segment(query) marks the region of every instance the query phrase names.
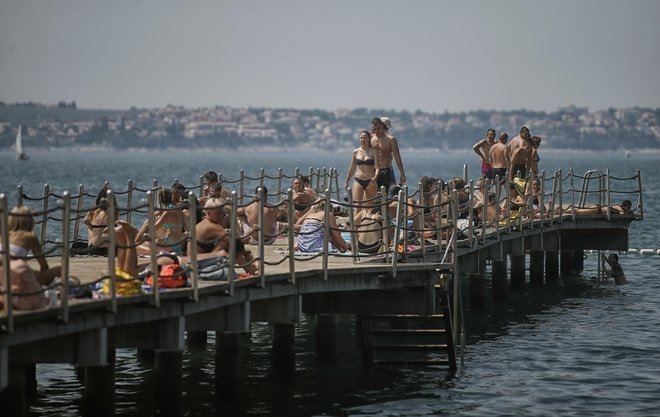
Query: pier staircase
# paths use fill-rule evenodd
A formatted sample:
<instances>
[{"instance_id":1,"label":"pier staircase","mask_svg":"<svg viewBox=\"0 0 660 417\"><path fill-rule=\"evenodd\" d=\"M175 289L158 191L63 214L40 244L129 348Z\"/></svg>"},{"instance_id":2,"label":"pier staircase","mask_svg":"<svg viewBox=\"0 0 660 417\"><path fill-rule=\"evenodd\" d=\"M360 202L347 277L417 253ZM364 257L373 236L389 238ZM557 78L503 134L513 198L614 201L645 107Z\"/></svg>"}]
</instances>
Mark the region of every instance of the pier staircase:
<instances>
[{"instance_id":1,"label":"pier staircase","mask_svg":"<svg viewBox=\"0 0 660 417\"><path fill-rule=\"evenodd\" d=\"M456 355L452 338L451 323L448 303L440 303L441 299L447 300L446 293L438 285L436 292L439 303L435 314L429 315L406 314L388 315L358 315L358 324L360 328L363 361L368 365L423 366L436 366L444 368L452 375L456 372Z\"/></svg>"}]
</instances>

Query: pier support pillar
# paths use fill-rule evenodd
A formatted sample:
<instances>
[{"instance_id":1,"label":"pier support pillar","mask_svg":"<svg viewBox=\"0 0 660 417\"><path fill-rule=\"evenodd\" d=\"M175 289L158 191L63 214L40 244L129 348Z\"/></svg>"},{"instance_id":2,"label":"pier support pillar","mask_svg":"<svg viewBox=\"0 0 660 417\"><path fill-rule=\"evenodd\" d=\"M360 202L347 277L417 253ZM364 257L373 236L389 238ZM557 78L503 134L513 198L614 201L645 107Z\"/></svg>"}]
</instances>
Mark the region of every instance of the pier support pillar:
<instances>
[{"instance_id":1,"label":"pier support pillar","mask_svg":"<svg viewBox=\"0 0 660 417\"><path fill-rule=\"evenodd\" d=\"M84 387L84 392L82 410L83 416L114 416L115 412L115 349L109 349L107 353L107 365L103 365L85 366Z\"/></svg>"},{"instance_id":2,"label":"pier support pillar","mask_svg":"<svg viewBox=\"0 0 660 417\"><path fill-rule=\"evenodd\" d=\"M530 250L530 284L535 285L543 285L544 276L544 252L541 250Z\"/></svg>"},{"instance_id":3,"label":"pier support pillar","mask_svg":"<svg viewBox=\"0 0 660 417\"><path fill-rule=\"evenodd\" d=\"M288 377L293 375L295 370L295 325L286 323L272 323L273 334L272 347L272 366L274 375Z\"/></svg>"},{"instance_id":4,"label":"pier support pillar","mask_svg":"<svg viewBox=\"0 0 660 417\"><path fill-rule=\"evenodd\" d=\"M207 343L207 331L187 331L186 334L186 341L188 346L205 346Z\"/></svg>"},{"instance_id":5,"label":"pier support pillar","mask_svg":"<svg viewBox=\"0 0 660 417\"><path fill-rule=\"evenodd\" d=\"M521 289L524 287L525 279L525 254L510 254L511 264L511 289Z\"/></svg>"},{"instance_id":6,"label":"pier support pillar","mask_svg":"<svg viewBox=\"0 0 660 417\"><path fill-rule=\"evenodd\" d=\"M241 332L226 332L216 331L215 369L215 375L216 395L225 396L230 396L234 393L240 379L241 360L240 356L241 346Z\"/></svg>"},{"instance_id":7,"label":"pier support pillar","mask_svg":"<svg viewBox=\"0 0 660 417\"><path fill-rule=\"evenodd\" d=\"M155 415L162 416L177 416L181 415L182 375L182 368L183 350L171 350L161 349L155 351L155 365L154 369L155 381L155 397L157 410Z\"/></svg>"},{"instance_id":8,"label":"pier support pillar","mask_svg":"<svg viewBox=\"0 0 660 417\"><path fill-rule=\"evenodd\" d=\"M138 348L136 354L137 358L142 361L151 362L155 361L155 353L154 349L148 348Z\"/></svg>"},{"instance_id":9,"label":"pier support pillar","mask_svg":"<svg viewBox=\"0 0 660 417\"><path fill-rule=\"evenodd\" d=\"M503 260L492 260L492 282L493 300L502 300L506 299L507 275L507 263L506 258Z\"/></svg>"},{"instance_id":10,"label":"pier support pillar","mask_svg":"<svg viewBox=\"0 0 660 417\"><path fill-rule=\"evenodd\" d=\"M559 256L557 251L547 251L545 254L545 270L546 282L556 282L559 277Z\"/></svg>"},{"instance_id":11,"label":"pier support pillar","mask_svg":"<svg viewBox=\"0 0 660 417\"><path fill-rule=\"evenodd\" d=\"M470 273L468 276L469 291L470 297L470 304L473 309L478 309L483 308L485 300L485 285L483 275L480 273Z\"/></svg>"},{"instance_id":12,"label":"pier support pillar","mask_svg":"<svg viewBox=\"0 0 660 417\"><path fill-rule=\"evenodd\" d=\"M28 415L28 409L26 391L26 378L28 365L23 365L9 364L7 374L8 384L0 393L0 408L2 415L22 417Z\"/></svg>"},{"instance_id":13,"label":"pier support pillar","mask_svg":"<svg viewBox=\"0 0 660 417\"><path fill-rule=\"evenodd\" d=\"M561 276L569 276L573 275L573 265L574 251L560 251L560 270Z\"/></svg>"},{"instance_id":14,"label":"pier support pillar","mask_svg":"<svg viewBox=\"0 0 660 417\"><path fill-rule=\"evenodd\" d=\"M318 360L331 361L336 360L337 338L336 332L337 326L336 316L333 314L317 314L316 317L315 327L316 339L316 352Z\"/></svg>"},{"instance_id":15,"label":"pier support pillar","mask_svg":"<svg viewBox=\"0 0 660 417\"><path fill-rule=\"evenodd\" d=\"M580 274L584 269L584 251L582 250L575 250L573 256L573 273L576 274Z\"/></svg>"}]
</instances>

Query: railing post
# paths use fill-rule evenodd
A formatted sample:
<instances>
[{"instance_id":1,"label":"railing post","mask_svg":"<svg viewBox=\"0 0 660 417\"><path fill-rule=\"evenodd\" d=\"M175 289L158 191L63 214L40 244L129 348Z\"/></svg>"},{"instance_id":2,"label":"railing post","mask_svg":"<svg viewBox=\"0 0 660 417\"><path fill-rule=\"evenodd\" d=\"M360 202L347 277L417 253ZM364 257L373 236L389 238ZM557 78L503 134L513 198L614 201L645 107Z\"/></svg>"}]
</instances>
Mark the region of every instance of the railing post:
<instances>
[{"instance_id":1,"label":"railing post","mask_svg":"<svg viewBox=\"0 0 660 417\"><path fill-rule=\"evenodd\" d=\"M339 184L339 173L338 169L334 168L333 174L335 182L336 198L337 201L341 201L341 196Z\"/></svg>"},{"instance_id":2,"label":"railing post","mask_svg":"<svg viewBox=\"0 0 660 417\"><path fill-rule=\"evenodd\" d=\"M200 198L203 197L204 191L204 183L205 185L204 177L205 176L201 175L199 177L199 190L198 194Z\"/></svg>"},{"instance_id":3,"label":"railing post","mask_svg":"<svg viewBox=\"0 0 660 417\"><path fill-rule=\"evenodd\" d=\"M23 186L19 184L17 187L17 204L18 206L22 206L23 204L23 199L24 191Z\"/></svg>"},{"instance_id":4,"label":"railing post","mask_svg":"<svg viewBox=\"0 0 660 417\"><path fill-rule=\"evenodd\" d=\"M108 271L110 282L110 289L111 295L110 308L113 313L117 313L117 293L115 264L116 248L116 239L114 225L116 221L116 209L114 201L114 196L112 190L108 189L106 193L108 224L108 239L109 239L107 251L108 255Z\"/></svg>"},{"instance_id":5,"label":"railing post","mask_svg":"<svg viewBox=\"0 0 660 417\"><path fill-rule=\"evenodd\" d=\"M132 221L132 199L134 186L133 181L134 180L130 179L128 181L127 188L128 186L127 195L126 220L129 223L133 222Z\"/></svg>"},{"instance_id":6,"label":"railing post","mask_svg":"<svg viewBox=\"0 0 660 417\"><path fill-rule=\"evenodd\" d=\"M404 258L406 254L409 241L408 240L408 220L409 220L407 203L408 201L408 189L407 185L403 185L402 190L404 195L404 199L399 199L399 204L402 208L402 221L400 226L403 231L403 249L402 254ZM399 238L397 234L397 243Z\"/></svg>"},{"instance_id":7,"label":"railing post","mask_svg":"<svg viewBox=\"0 0 660 417\"><path fill-rule=\"evenodd\" d=\"M288 249L289 265L290 281L292 284L296 284L295 271L295 256L294 247L295 243L294 228L294 214L293 195L293 191L290 187L287 191L287 227Z\"/></svg>"},{"instance_id":8,"label":"railing post","mask_svg":"<svg viewBox=\"0 0 660 417\"><path fill-rule=\"evenodd\" d=\"M558 170L559 182L559 213L560 217L559 218L559 223L563 225L563 179L562 170L560 169ZM572 211L574 217L575 211L575 206L576 205L572 204Z\"/></svg>"},{"instance_id":9,"label":"railing post","mask_svg":"<svg viewBox=\"0 0 660 417\"><path fill-rule=\"evenodd\" d=\"M232 191L231 198L230 227L229 258L228 274L229 294L233 297L234 292L236 248L236 243L235 241L237 216L238 202L238 197L236 191ZM241 189L242 187L242 179L241 181Z\"/></svg>"},{"instance_id":10,"label":"railing post","mask_svg":"<svg viewBox=\"0 0 660 417\"><path fill-rule=\"evenodd\" d=\"M50 193L48 184L45 184L44 187L42 207L42 214L41 235L40 243L41 243L42 247L47 238L47 226L49 214L48 213L49 201L49 197Z\"/></svg>"},{"instance_id":11,"label":"railing post","mask_svg":"<svg viewBox=\"0 0 660 417\"><path fill-rule=\"evenodd\" d=\"M610 192L611 188L610 175L610 171L608 167L606 170L605 186L606 184L605 191L605 197L607 209L607 217L608 221L611 221L611 196Z\"/></svg>"},{"instance_id":12,"label":"railing post","mask_svg":"<svg viewBox=\"0 0 660 417\"><path fill-rule=\"evenodd\" d=\"M386 250L389 249L390 240L389 239L389 217L387 197L387 193L384 186L381 186L380 190L380 197L381 201L380 204L381 210L381 214L383 218L383 226L382 237ZM385 255L382 262L387 263L387 258ZM351 194L349 192L349 197Z\"/></svg>"},{"instance_id":13,"label":"railing post","mask_svg":"<svg viewBox=\"0 0 660 417\"><path fill-rule=\"evenodd\" d=\"M240 196L238 200L242 206L243 202L244 190L244 187L245 171L241 169L240 171L239 182L239 192ZM233 206L232 209L235 210L237 206Z\"/></svg>"},{"instance_id":14,"label":"railing post","mask_svg":"<svg viewBox=\"0 0 660 417\"><path fill-rule=\"evenodd\" d=\"M329 224L331 205L330 200L330 196L328 191L326 188L325 193L325 198L324 221L324 228L323 251L322 265L323 273L323 277L324 281L328 281L328 264L329 252L328 248L329 238L330 233L332 232Z\"/></svg>"},{"instance_id":15,"label":"railing post","mask_svg":"<svg viewBox=\"0 0 660 417\"><path fill-rule=\"evenodd\" d=\"M197 209L196 204L196 200L193 192L189 192L188 195L189 223L188 227L189 235L189 245L188 256L190 257L191 267L191 277L193 292L193 300L198 303L199 299L198 286L198 269L197 250L196 227L195 214Z\"/></svg>"},{"instance_id":16,"label":"railing post","mask_svg":"<svg viewBox=\"0 0 660 417\"><path fill-rule=\"evenodd\" d=\"M70 220L70 207L71 201L70 194L66 190L63 194L64 206L63 210L62 233L62 263L61 268L62 288L60 298L60 303L62 310L62 318L63 322L67 323L69 318L68 300L69 288L69 242Z\"/></svg>"},{"instance_id":17,"label":"railing post","mask_svg":"<svg viewBox=\"0 0 660 417\"><path fill-rule=\"evenodd\" d=\"M323 183L322 184L322 189L326 190L328 191L325 191L329 193L328 186L327 174L327 170L326 167L323 167L322 170Z\"/></svg>"},{"instance_id":18,"label":"railing post","mask_svg":"<svg viewBox=\"0 0 660 417\"><path fill-rule=\"evenodd\" d=\"M9 213L8 206L7 197L3 192L0 196L0 209L1 213L0 220L0 227L2 243L2 262L5 267L3 269L3 277L5 293L4 300L4 314L7 319L7 333L14 333L13 306L13 299L11 287L12 286L11 279L9 235L8 228Z\"/></svg>"},{"instance_id":19,"label":"railing post","mask_svg":"<svg viewBox=\"0 0 660 417\"><path fill-rule=\"evenodd\" d=\"M263 187L264 185L265 173L265 169L263 168L260 169L259 183L259 187Z\"/></svg>"},{"instance_id":20,"label":"railing post","mask_svg":"<svg viewBox=\"0 0 660 417\"><path fill-rule=\"evenodd\" d=\"M277 199L276 201L278 205L281 201L282 188L283 170L282 168L278 168L278 172L277 191Z\"/></svg>"},{"instance_id":21,"label":"railing post","mask_svg":"<svg viewBox=\"0 0 660 417\"><path fill-rule=\"evenodd\" d=\"M259 211L258 220L258 237L259 269L261 277L261 288L265 287L265 273L264 268L265 264L264 260L265 254L265 242L264 223L265 225L264 212L265 200L267 197L265 190L262 185L258 189L258 207Z\"/></svg>"},{"instance_id":22,"label":"railing post","mask_svg":"<svg viewBox=\"0 0 660 417\"><path fill-rule=\"evenodd\" d=\"M636 169L636 174L638 182L638 200L639 218L642 219L644 218L643 201L642 192L642 188L641 173L639 169Z\"/></svg>"},{"instance_id":23,"label":"railing post","mask_svg":"<svg viewBox=\"0 0 660 417\"><path fill-rule=\"evenodd\" d=\"M148 228L150 253L150 261L152 276L152 288L153 302L156 307L160 307L159 286L159 282L160 272L156 260L157 240L155 230L155 196L153 191L147 192L148 208L147 226Z\"/></svg>"},{"instance_id":24,"label":"railing post","mask_svg":"<svg viewBox=\"0 0 660 417\"><path fill-rule=\"evenodd\" d=\"M73 241L77 241L79 236L80 220L80 213L82 212L83 202L84 196L83 195L85 191L83 184L80 184L78 194L76 201L76 207L74 227L73 236Z\"/></svg>"},{"instance_id":25,"label":"railing post","mask_svg":"<svg viewBox=\"0 0 660 417\"><path fill-rule=\"evenodd\" d=\"M402 215L401 211L404 207L402 201L405 195L403 189L400 189L398 195L398 201L396 213L395 228L395 232L393 248L394 248L392 260L392 270L393 278L396 278L397 272L398 252L399 236L401 228L401 223ZM407 247L403 247L401 252L405 253Z\"/></svg>"},{"instance_id":26,"label":"railing post","mask_svg":"<svg viewBox=\"0 0 660 417\"><path fill-rule=\"evenodd\" d=\"M349 206L348 210L350 226L351 248L351 252L353 256L353 263L356 263L358 254L357 241L356 235L357 233L357 226L355 223L355 218L353 204L352 190L350 187L347 189L348 197L348 202Z\"/></svg>"},{"instance_id":27,"label":"railing post","mask_svg":"<svg viewBox=\"0 0 660 417\"><path fill-rule=\"evenodd\" d=\"M458 305L460 301L459 296L459 290L460 284L457 254L458 247L457 242L458 229L456 221L458 217L458 196L457 192L454 188L451 192L450 204L448 208L448 214L451 210L452 226L452 236L450 242L452 242L453 283L453 307L452 340L457 341L458 315Z\"/></svg>"}]
</instances>

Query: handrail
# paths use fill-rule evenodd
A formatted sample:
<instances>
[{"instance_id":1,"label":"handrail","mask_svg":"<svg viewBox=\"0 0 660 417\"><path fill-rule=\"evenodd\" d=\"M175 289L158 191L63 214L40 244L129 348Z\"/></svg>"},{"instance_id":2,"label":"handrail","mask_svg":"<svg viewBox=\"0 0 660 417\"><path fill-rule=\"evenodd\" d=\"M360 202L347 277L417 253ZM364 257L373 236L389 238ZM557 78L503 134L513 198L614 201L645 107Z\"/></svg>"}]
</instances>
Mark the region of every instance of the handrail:
<instances>
[{"instance_id":1,"label":"handrail","mask_svg":"<svg viewBox=\"0 0 660 417\"><path fill-rule=\"evenodd\" d=\"M407 188L403 187L399 193L394 227L388 220L388 201L384 189L367 201L376 202L380 205L384 223L380 229L385 247L383 262L391 262L392 277L396 279L399 268L399 258L408 254L408 232L422 233L419 251L426 253L425 231L437 233L438 259L442 263L452 262L454 272L454 297L453 332L464 331L457 253L459 233L456 222L458 215L458 195L456 190L451 191L448 201L425 205L408 202ZM22 187L18 187L20 202L39 201L43 209L33 215L41 220L43 243L56 243L62 246L62 280L44 289L54 291L59 288L61 296L59 307L61 320L66 323L69 318L68 293L73 284L69 282L69 248L72 222L79 223L85 200L96 197L85 193L85 188L81 183L77 197L66 192L62 194L63 204L52 204L48 199L54 195L45 184L44 198L36 199L25 198ZM586 173L581 193L571 185L568 189L577 201L585 201L590 191L588 181L598 178L602 185L597 192L607 207L607 219L612 220L612 195L619 193L637 193L637 219L643 218L643 202L640 171L630 178L618 178L611 176L608 169L602 176ZM577 176L571 173L564 179L559 169L551 178L545 178L545 172L541 171L540 194L543 204L540 209L540 217L535 219L532 210L526 220L521 214L518 224L523 234L523 227L543 227L546 220L551 224L554 220L554 210L558 207L562 222L564 209L561 203L564 194L562 185L564 181L572 183ZM326 209L324 215L324 250L319 256L323 256L323 279L328 280L329 263L328 240L333 230L330 226L329 217L332 209L331 198L338 174L334 169L317 174L316 183L326 185L323 197ZM153 188L147 190L147 220L151 252L150 261L153 275L151 301L156 308L160 307L160 296L158 288L158 270L155 260L156 250L155 231L155 193ZM123 280L116 275L115 263L117 243L114 227L109 227L107 232L108 246L108 270L100 280L108 280L110 311L117 313L117 283ZM191 212L188 235L191 261L190 281L192 285L192 301L199 301L197 250L194 217L195 208L194 193L190 190L187 209ZM236 274L236 238L243 232L235 227L239 193L232 190L228 272L229 295L233 297ZM290 283L296 282L292 190L288 188L286 201L279 201L280 189L274 195L278 195L278 203L287 206L288 253L280 262L288 259ZM116 212L131 218L133 212L141 213L145 205L133 207L134 192L142 192L129 181L126 207L115 207L115 196L119 193L109 189L106 195L108 203L108 224L114 225ZM263 212L266 203L265 199L257 198L261 214L258 226L259 242L256 259L261 275L259 285L265 287L265 267L273 263L267 263L264 254L265 235ZM6 331L12 332L14 328L12 296L24 296L20 293L12 293L9 267L3 269L5 303ZM356 207L349 189L349 203L336 202L343 207L349 207L350 228L341 230L351 234L352 251L353 263L361 254L356 249L357 226L352 211ZM407 225L408 208L420 215L425 207L437 212L438 220L432 226L421 220L421 227ZM47 224L62 222L62 243L46 239L53 236L43 235ZM6 197L3 193L0 197L0 224L5 231L10 214ZM554 181L549 201L548 218L545 217L545 181ZM636 182L635 191L625 191L615 185L620 181ZM500 182L487 182L484 193L487 200L488 190L494 186L497 195L502 195ZM525 195L527 209L531 209L532 190ZM2 233L2 246L8 248L8 233ZM9 264L9 254L6 249L1 255L4 264ZM495 230L497 236L501 233L498 209ZM418 183L418 190L412 196L425 196ZM64 212L60 219L49 214L58 211ZM485 242L486 228L482 226L481 242ZM394 239L390 249L389 236L394 228ZM438 181L438 192L444 189L444 182ZM471 180L469 194L474 196L474 187ZM278 182L286 176L279 171ZM72 207L72 198L76 199L76 208ZM468 236L474 236L471 224ZM260 181L267 177L262 170ZM576 204L571 204L573 217ZM514 224L508 221L509 232ZM446 216L441 215L446 205ZM74 239L78 232L74 226ZM322 174L328 178L322 182ZM456 343L460 340L453 334Z\"/></svg>"}]
</instances>

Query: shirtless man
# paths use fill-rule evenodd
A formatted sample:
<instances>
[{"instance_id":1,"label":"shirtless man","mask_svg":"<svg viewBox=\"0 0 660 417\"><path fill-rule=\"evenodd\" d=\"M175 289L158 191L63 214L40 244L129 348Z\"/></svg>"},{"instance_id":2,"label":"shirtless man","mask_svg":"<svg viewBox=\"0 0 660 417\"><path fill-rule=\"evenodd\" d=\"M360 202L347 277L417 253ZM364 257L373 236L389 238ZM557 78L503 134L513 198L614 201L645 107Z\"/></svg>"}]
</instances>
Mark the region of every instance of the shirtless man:
<instances>
[{"instance_id":1,"label":"shirtless man","mask_svg":"<svg viewBox=\"0 0 660 417\"><path fill-rule=\"evenodd\" d=\"M305 214L314 203L317 199L312 194L307 191L302 177L298 176L293 179L292 183L294 211L294 218L296 221Z\"/></svg>"},{"instance_id":2,"label":"shirtless man","mask_svg":"<svg viewBox=\"0 0 660 417\"><path fill-rule=\"evenodd\" d=\"M531 138L531 135L529 130L526 126L522 126L519 132L519 135L515 136L507 145L508 150L508 154L509 162L513 158L513 154L517 149L525 144L527 140Z\"/></svg>"},{"instance_id":3,"label":"shirtless man","mask_svg":"<svg viewBox=\"0 0 660 417\"><path fill-rule=\"evenodd\" d=\"M404 184L406 180L403 164L400 154L397 139L388 133L389 128L388 123L391 127L391 123L389 118L384 117L382 118L375 118L371 120L372 128L371 146L378 152L379 168L379 174L376 180L379 191L382 186L385 186L387 192L391 186L396 184L396 179L391 164L393 156L395 160L400 173L400 183Z\"/></svg>"},{"instance_id":4,"label":"shirtless man","mask_svg":"<svg viewBox=\"0 0 660 417\"><path fill-rule=\"evenodd\" d=\"M510 179L513 179L517 174L519 170L521 178L526 178L528 173L532 166L532 153L531 138L528 133L527 137L520 146L517 147L511 157L509 171Z\"/></svg>"},{"instance_id":5,"label":"shirtless man","mask_svg":"<svg viewBox=\"0 0 660 417\"><path fill-rule=\"evenodd\" d=\"M493 179L493 168L492 164L490 160L490 151L491 147L495 144L496 131L492 128L487 130L487 134L485 138L477 142L473 147L474 152L480 157L481 161L481 169L482 175L489 179Z\"/></svg>"},{"instance_id":6,"label":"shirtless man","mask_svg":"<svg viewBox=\"0 0 660 417\"><path fill-rule=\"evenodd\" d=\"M489 158L492 168L492 178L496 178L499 176L501 182L505 182L507 169L509 164L508 155L508 150L506 144L508 139L508 135L506 132L502 132L498 138L498 142L491 146L489 153Z\"/></svg>"},{"instance_id":7,"label":"shirtless man","mask_svg":"<svg viewBox=\"0 0 660 417\"><path fill-rule=\"evenodd\" d=\"M264 232L264 245L272 245L275 241L279 230L277 218L281 215L286 215L285 211L278 208L267 205L268 191L266 187L257 187L255 194L256 198L263 198L264 208L263 206L264 220L263 228ZM258 244L259 234L258 230L259 216L259 201L256 199L246 207L237 209L237 215L243 231L245 234L250 236L249 244Z\"/></svg>"},{"instance_id":8,"label":"shirtless man","mask_svg":"<svg viewBox=\"0 0 660 417\"><path fill-rule=\"evenodd\" d=\"M225 203L223 200L216 198L209 198L205 204L204 209L205 217L196 226L195 230L197 242L197 253L208 253L220 250L229 251L229 235L221 223L225 215L224 209ZM190 253L190 242L189 240L187 253Z\"/></svg>"}]
</instances>

